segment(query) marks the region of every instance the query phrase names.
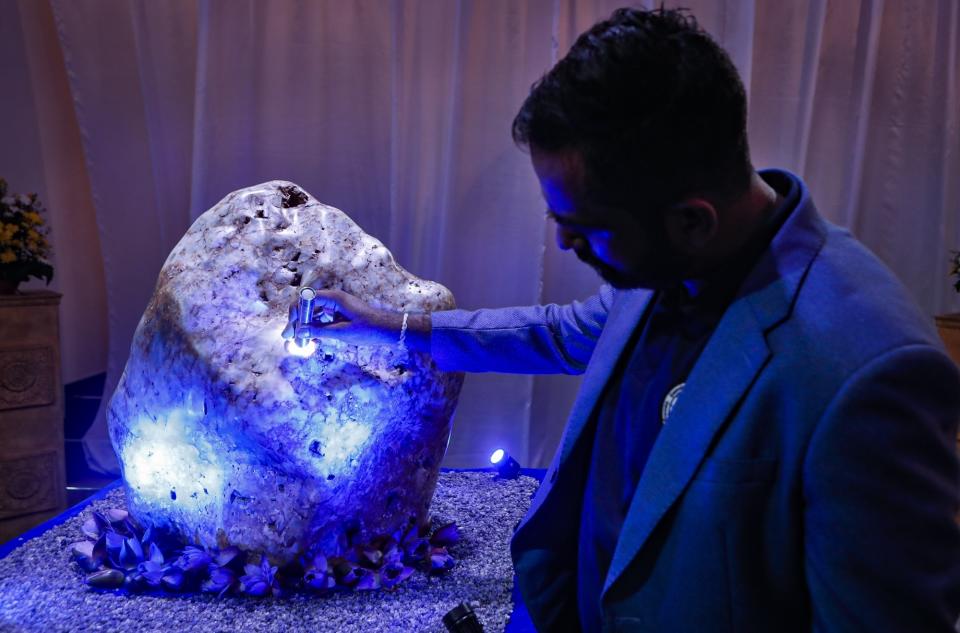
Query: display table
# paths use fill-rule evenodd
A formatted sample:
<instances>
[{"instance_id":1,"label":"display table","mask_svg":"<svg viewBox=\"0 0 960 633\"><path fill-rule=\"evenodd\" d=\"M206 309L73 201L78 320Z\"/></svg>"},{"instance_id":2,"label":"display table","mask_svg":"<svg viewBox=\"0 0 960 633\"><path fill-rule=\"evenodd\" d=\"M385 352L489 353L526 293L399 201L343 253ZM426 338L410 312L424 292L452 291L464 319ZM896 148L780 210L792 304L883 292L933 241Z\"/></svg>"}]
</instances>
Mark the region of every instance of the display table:
<instances>
[{"instance_id":1,"label":"display table","mask_svg":"<svg viewBox=\"0 0 960 633\"><path fill-rule=\"evenodd\" d=\"M118 480L91 497L0 548L0 631L15 630L27 617L38 630L52 631L90 629L141 631L299 631L445 631L440 619L445 612L462 601L471 602L487 632L527 633L534 630L519 598L509 556L509 541L514 526L525 513L544 471L524 469L517 480L498 480L490 470L443 470L430 513L440 521L455 520L462 531L462 541L450 549L458 563L447 575L434 578L417 573L393 591L343 593L322 597L298 594L286 599L218 598L210 594L174 595L133 595L121 592L100 592L83 585L83 575L70 560L69 544L83 539L80 527L89 510L123 506L123 490Z\"/></svg>"},{"instance_id":2,"label":"display table","mask_svg":"<svg viewBox=\"0 0 960 633\"><path fill-rule=\"evenodd\" d=\"M65 492L63 417L63 391L61 382L58 313L61 294L48 291L30 291L17 294L0 296L0 543L63 511L66 503Z\"/></svg>"}]
</instances>

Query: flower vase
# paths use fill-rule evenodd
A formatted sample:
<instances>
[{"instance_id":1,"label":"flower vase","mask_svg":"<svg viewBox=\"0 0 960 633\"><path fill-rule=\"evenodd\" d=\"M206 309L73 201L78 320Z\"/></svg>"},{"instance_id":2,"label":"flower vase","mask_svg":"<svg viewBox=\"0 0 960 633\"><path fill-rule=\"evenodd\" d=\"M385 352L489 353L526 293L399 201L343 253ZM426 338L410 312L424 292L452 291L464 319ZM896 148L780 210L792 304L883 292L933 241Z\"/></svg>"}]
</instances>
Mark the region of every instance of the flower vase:
<instances>
[{"instance_id":1,"label":"flower vase","mask_svg":"<svg viewBox=\"0 0 960 633\"><path fill-rule=\"evenodd\" d=\"M16 294L20 282L16 281L7 279L0 279L0 295L9 295Z\"/></svg>"}]
</instances>

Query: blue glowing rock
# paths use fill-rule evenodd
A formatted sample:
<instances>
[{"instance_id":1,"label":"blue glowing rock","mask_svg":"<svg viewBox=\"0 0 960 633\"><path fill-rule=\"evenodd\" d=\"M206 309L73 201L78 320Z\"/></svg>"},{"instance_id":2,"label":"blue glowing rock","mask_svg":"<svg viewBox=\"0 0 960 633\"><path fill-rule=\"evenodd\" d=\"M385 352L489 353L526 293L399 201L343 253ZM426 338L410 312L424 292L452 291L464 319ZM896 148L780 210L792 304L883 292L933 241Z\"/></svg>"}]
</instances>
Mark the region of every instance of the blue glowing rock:
<instances>
[{"instance_id":1,"label":"blue glowing rock","mask_svg":"<svg viewBox=\"0 0 960 633\"><path fill-rule=\"evenodd\" d=\"M286 563L315 543L326 555L340 554L351 539L363 540L402 528L411 517L426 520L463 375L438 372L429 357L390 347L359 347L326 340L307 358L291 355L280 336L299 285L343 289L385 308L413 312L454 308L452 293L435 283L418 279L399 266L382 243L363 233L343 212L320 203L290 182L275 181L233 192L199 218L167 258L151 300L136 331L127 365L107 411L111 438L122 465L130 512L143 524L173 527L195 543L223 548L231 545L268 554L274 563Z\"/></svg>"}]
</instances>

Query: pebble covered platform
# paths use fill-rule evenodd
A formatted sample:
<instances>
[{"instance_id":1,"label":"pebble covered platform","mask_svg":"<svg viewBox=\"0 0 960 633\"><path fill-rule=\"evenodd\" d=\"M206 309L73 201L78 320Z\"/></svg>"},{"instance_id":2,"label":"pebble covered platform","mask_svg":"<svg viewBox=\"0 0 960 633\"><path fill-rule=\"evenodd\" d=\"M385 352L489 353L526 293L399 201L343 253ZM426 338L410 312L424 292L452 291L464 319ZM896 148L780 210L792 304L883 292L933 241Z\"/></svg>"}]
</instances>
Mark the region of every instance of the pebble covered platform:
<instances>
[{"instance_id":1,"label":"pebble covered platform","mask_svg":"<svg viewBox=\"0 0 960 633\"><path fill-rule=\"evenodd\" d=\"M449 549L458 562L448 575L433 578L417 572L393 591L339 593L328 596L294 595L286 599L218 598L212 594L157 596L96 591L83 584L83 574L71 560L70 544L83 538L80 527L92 509L125 508L124 493L122 487L91 503L84 511L21 545L0 561L0 632L66 631L167 632L303 631L351 633L445 631L441 616L461 602L471 603L487 633L504 632L513 606L511 595L513 570L508 548L513 529L525 514L538 484L535 479L523 476L515 480L498 479L490 472L441 472L430 512L435 524L455 521L461 530L461 541Z\"/></svg>"}]
</instances>

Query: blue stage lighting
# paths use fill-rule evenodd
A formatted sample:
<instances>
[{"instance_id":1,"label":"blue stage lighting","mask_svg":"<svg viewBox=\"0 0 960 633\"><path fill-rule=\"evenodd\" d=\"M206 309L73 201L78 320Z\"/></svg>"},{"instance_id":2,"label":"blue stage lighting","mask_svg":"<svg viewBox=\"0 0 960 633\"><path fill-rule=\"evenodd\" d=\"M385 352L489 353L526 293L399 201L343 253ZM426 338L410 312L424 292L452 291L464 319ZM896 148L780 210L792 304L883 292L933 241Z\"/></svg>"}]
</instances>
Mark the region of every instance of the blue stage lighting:
<instances>
[{"instance_id":1,"label":"blue stage lighting","mask_svg":"<svg viewBox=\"0 0 960 633\"><path fill-rule=\"evenodd\" d=\"M503 449L498 449L491 454L490 461L495 467L498 473L498 477L504 479L515 479L519 474L521 469L520 464Z\"/></svg>"}]
</instances>

